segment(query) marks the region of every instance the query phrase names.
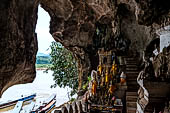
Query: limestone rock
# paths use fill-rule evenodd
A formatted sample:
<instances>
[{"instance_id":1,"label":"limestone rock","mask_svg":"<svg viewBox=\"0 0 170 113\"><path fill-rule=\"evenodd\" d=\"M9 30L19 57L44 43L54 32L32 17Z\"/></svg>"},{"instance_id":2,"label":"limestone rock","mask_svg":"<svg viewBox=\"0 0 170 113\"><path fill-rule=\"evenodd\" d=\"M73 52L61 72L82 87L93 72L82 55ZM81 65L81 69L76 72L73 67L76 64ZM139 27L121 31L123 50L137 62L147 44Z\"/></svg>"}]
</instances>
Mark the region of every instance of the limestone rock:
<instances>
[{"instance_id":1,"label":"limestone rock","mask_svg":"<svg viewBox=\"0 0 170 113\"><path fill-rule=\"evenodd\" d=\"M156 38L155 31L159 28L165 25L168 25L170 21L169 20L170 9L168 0L121 0L40 0L41 5L49 14L51 18L50 25L50 32L56 41L60 42L68 49L72 51L78 62L79 74L79 90L81 90L82 85L87 81L87 77L93 69L96 70L98 63L98 57L97 53L98 49L102 48L111 49L115 49L115 40L130 40L130 44L129 51L132 52L140 57L142 56L142 52L152 40ZM31 82L35 77L35 61L37 49L37 41L36 36L35 29L37 18L37 12L39 0L1 0L0 3L0 46L0 84L1 94L9 87L15 84ZM96 36L98 28L102 28L100 30L104 29L107 32L100 38Z\"/></svg>"},{"instance_id":2,"label":"limestone rock","mask_svg":"<svg viewBox=\"0 0 170 113\"><path fill-rule=\"evenodd\" d=\"M34 80L36 72L35 71L35 64L37 48L37 40L35 30L37 18L38 2L37 0L1 0L0 3L0 56L0 95L9 87L16 84L19 84L31 82Z\"/></svg>"},{"instance_id":3,"label":"limestone rock","mask_svg":"<svg viewBox=\"0 0 170 113\"><path fill-rule=\"evenodd\" d=\"M95 47L95 44L98 39L94 39L94 34L96 30L96 22L108 24L111 23L111 20L114 20L115 11L113 11L114 7L113 8L112 5L109 0L99 1L101 0L92 1L94 0L87 0L86 2L81 0L80 1L72 0L57 0L59 1L51 0L52 1L46 0L42 0L41 3L42 7L48 12L51 17L50 26L50 32L54 38L55 40L60 42L67 48L73 52L78 61L79 73L79 89L81 89L83 82L87 80L87 76L93 68L95 70L98 64L97 61L98 61L97 56L97 47ZM115 28L116 29L117 25ZM113 5L114 6L114 2Z\"/></svg>"},{"instance_id":4,"label":"limestone rock","mask_svg":"<svg viewBox=\"0 0 170 113\"><path fill-rule=\"evenodd\" d=\"M155 22L156 23L160 25L163 24L169 24L169 20L170 20L169 16L170 8L168 4L170 3L170 1L166 0L163 1L159 0L135 0L136 4L136 13L137 19L140 24L150 25Z\"/></svg>"},{"instance_id":5,"label":"limestone rock","mask_svg":"<svg viewBox=\"0 0 170 113\"><path fill-rule=\"evenodd\" d=\"M169 8L167 4L165 4L169 2L167 0L165 1L157 0L156 2L153 0L114 0L116 1L110 0L85 0L87 1L82 0L77 1L77 0L41 0L41 6L48 12L51 17L50 26L50 32L56 41L60 42L67 48L73 52L78 61L79 75L79 90L81 89L82 85L87 81L87 77L90 73L92 69L96 69L98 64L98 59L97 52L99 48L105 47L113 50L115 46L114 43L115 40L120 40L121 38L126 40L130 40L130 48L129 46L130 51L137 55L138 55L140 59L142 55L142 51L144 51L151 41L156 38L155 32L157 28L164 24L168 23ZM99 25L103 26L101 28L107 27L109 32L105 33L109 36L102 37L101 39L95 36L96 31ZM157 25L151 25L155 23Z\"/></svg>"}]
</instances>

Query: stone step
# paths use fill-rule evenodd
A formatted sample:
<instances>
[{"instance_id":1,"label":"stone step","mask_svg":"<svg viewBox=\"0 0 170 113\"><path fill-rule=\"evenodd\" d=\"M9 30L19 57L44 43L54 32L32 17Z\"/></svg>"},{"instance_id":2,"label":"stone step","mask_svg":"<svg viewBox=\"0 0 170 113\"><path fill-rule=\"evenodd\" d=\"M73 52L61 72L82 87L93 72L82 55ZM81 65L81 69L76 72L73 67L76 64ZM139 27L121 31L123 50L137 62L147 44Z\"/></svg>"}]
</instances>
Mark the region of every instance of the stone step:
<instances>
[{"instance_id":1,"label":"stone step","mask_svg":"<svg viewBox=\"0 0 170 113\"><path fill-rule=\"evenodd\" d=\"M127 113L136 113L136 112L137 104L136 106L137 98L137 94L138 96L137 92L133 92L127 91L126 94L126 109Z\"/></svg>"},{"instance_id":2,"label":"stone step","mask_svg":"<svg viewBox=\"0 0 170 113\"><path fill-rule=\"evenodd\" d=\"M136 60L136 58L132 57L124 57L124 60L131 60L129 61L133 60Z\"/></svg>"},{"instance_id":3,"label":"stone step","mask_svg":"<svg viewBox=\"0 0 170 113\"><path fill-rule=\"evenodd\" d=\"M134 75L129 75L125 78L127 78L127 80L132 80L130 79L134 80L135 79L136 81L138 76Z\"/></svg>"},{"instance_id":4,"label":"stone step","mask_svg":"<svg viewBox=\"0 0 170 113\"><path fill-rule=\"evenodd\" d=\"M126 79L127 82L136 82L137 84L137 78L135 77L129 77L129 75Z\"/></svg>"},{"instance_id":5,"label":"stone step","mask_svg":"<svg viewBox=\"0 0 170 113\"><path fill-rule=\"evenodd\" d=\"M132 91L136 91L136 93L139 88L137 85L128 85L127 88L127 90Z\"/></svg>"},{"instance_id":6,"label":"stone step","mask_svg":"<svg viewBox=\"0 0 170 113\"><path fill-rule=\"evenodd\" d=\"M137 96L126 96L126 101L132 102L130 101L135 102L137 101Z\"/></svg>"},{"instance_id":7,"label":"stone step","mask_svg":"<svg viewBox=\"0 0 170 113\"><path fill-rule=\"evenodd\" d=\"M130 82L130 85L132 81L132 85L135 81L135 84L138 84L136 78L127 78L126 80L128 85Z\"/></svg>"},{"instance_id":8,"label":"stone step","mask_svg":"<svg viewBox=\"0 0 170 113\"><path fill-rule=\"evenodd\" d=\"M137 81L137 76L126 76L126 81Z\"/></svg>"},{"instance_id":9,"label":"stone step","mask_svg":"<svg viewBox=\"0 0 170 113\"><path fill-rule=\"evenodd\" d=\"M128 80L127 81L127 86L132 85L136 85L134 86L138 85L137 82L138 81Z\"/></svg>"},{"instance_id":10,"label":"stone step","mask_svg":"<svg viewBox=\"0 0 170 113\"><path fill-rule=\"evenodd\" d=\"M138 66L134 64L130 64L125 66L127 67L125 68L138 68Z\"/></svg>"},{"instance_id":11,"label":"stone step","mask_svg":"<svg viewBox=\"0 0 170 113\"><path fill-rule=\"evenodd\" d=\"M129 72L126 72L126 76L130 78L133 77L138 77L138 73L136 72L131 72L133 73Z\"/></svg>"},{"instance_id":12,"label":"stone step","mask_svg":"<svg viewBox=\"0 0 170 113\"><path fill-rule=\"evenodd\" d=\"M137 81L137 76L127 76L126 79L128 81Z\"/></svg>"},{"instance_id":13,"label":"stone step","mask_svg":"<svg viewBox=\"0 0 170 113\"><path fill-rule=\"evenodd\" d=\"M125 62L125 65L137 65L137 63L135 62Z\"/></svg>"},{"instance_id":14,"label":"stone step","mask_svg":"<svg viewBox=\"0 0 170 113\"><path fill-rule=\"evenodd\" d=\"M129 107L136 108L137 107L137 103L136 102L132 102L128 101L126 103L127 109Z\"/></svg>"},{"instance_id":15,"label":"stone step","mask_svg":"<svg viewBox=\"0 0 170 113\"><path fill-rule=\"evenodd\" d=\"M128 86L127 90L130 91L134 91L132 92L136 91L137 92L139 88L139 86Z\"/></svg>"},{"instance_id":16,"label":"stone step","mask_svg":"<svg viewBox=\"0 0 170 113\"><path fill-rule=\"evenodd\" d=\"M126 80L129 85L129 83L132 84L130 83L134 84L138 84L137 81L137 79L135 78L127 78Z\"/></svg>"},{"instance_id":17,"label":"stone step","mask_svg":"<svg viewBox=\"0 0 170 113\"><path fill-rule=\"evenodd\" d=\"M127 107L127 113L136 113L136 108L131 107Z\"/></svg>"},{"instance_id":18,"label":"stone step","mask_svg":"<svg viewBox=\"0 0 170 113\"><path fill-rule=\"evenodd\" d=\"M126 71L131 71L129 72L134 71L138 71L138 68L136 67L126 67Z\"/></svg>"},{"instance_id":19,"label":"stone step","mask_svg":"<svg viewBox=\"0 0 170 113\"><path fill-rule=\"evenodd\" d=\"M126 60L125 59L125 64L128 64L126 65L131 64L137 64L137 61L133 60L128 60L130 61Z\"/></svg>"},{"instance_id":20,"label":"stone step","mask_svg":"<svg viewBox=\"0 0 170 113\"><path fill-rule=\"evenodd\" d=\"M139 71L126 71L126 74L129 75L138 75L139 73Z\"/></svg>"},{"instance_id":21,"label":"stone step","mask_svg":"<svg viewBox=\"0 0 170 113\"><path fill-rule=\"evenodd\" d=\"M125 75L127 76L125 77L130 78L137 78L138 76L138 74L136 73L130 73L132 74L129 73Z\"/></svg>"},{"instance_id":22,"label":"stone step","mask_svg":"<svg viewBox=\"0 0 170 113\"><path fill-rule=\"evenodd\" d=\"M138 95L137 92L128 92L127 90L126 95L127 96L137 96Z\"/></svg>"},{"instance_id":23,"label":"stone step","mask_svg":"<svg viewBox=\"0 0 170 113\"><path fill-rule=\"evenodd\" d=\"M132 61L133 59L133 61L137 59L133 57L126 57L125 60L130 61Z\"/></svg>"},{"instance_id":24,"label":"stone step","mask_svg":"<svg viewBox=\"0 0 170 113\"><path fill-rule=\"evenodd\" d=\"M125 59L125 62L137 62L137 60L135 59L130 59L132 60Z\"/></svg>"}]
</instances>

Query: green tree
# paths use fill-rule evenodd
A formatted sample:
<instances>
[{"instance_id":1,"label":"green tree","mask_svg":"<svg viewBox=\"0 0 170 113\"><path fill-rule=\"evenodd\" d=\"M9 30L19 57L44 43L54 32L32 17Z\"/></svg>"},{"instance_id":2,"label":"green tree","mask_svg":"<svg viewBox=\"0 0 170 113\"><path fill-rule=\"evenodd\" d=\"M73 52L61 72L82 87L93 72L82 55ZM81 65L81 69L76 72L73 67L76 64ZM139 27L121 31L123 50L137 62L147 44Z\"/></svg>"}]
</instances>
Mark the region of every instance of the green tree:
<instances>
[{"instance_id":1,"label":"green tree","mask_svg":"<svg viewBox=\"0 0 170 113\"><path fill-rule=\"evenodd\" d=\"M51 46L50 44L51 52L51 62L52 66L49 69L53 71L54 71L53 76L54 76L55 84L50 87L56 87L58 85L60 87L65 87L67 86L71 88L72 90L70 96L71 94L71 96L77 92L78 84L78 76L76 61L74 57L70 51L63 47L60 43L56 42L52 42Z\"/></svg>"}]
</instances>

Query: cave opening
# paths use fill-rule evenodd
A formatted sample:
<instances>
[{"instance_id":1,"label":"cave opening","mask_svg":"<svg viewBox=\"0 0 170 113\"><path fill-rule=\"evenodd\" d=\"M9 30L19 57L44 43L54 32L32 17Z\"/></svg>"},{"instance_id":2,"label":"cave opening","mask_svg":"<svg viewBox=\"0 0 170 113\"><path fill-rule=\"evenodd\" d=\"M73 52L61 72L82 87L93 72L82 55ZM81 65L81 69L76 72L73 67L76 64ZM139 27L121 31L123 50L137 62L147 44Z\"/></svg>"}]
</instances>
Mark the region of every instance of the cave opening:
<instances>
[{"instance_id":1,"label":"cave opening","mask_svg":"<svg viewBox=\"0 0 170 113\"><path fill-rule=\"evenodd\" d=\"M36 71L36 76L33 82L31 83L14 85L8 88L3 94L0 100L2 102L6 102L10 100L15 100L32 94L36 94L36 103L39 104L41 103L47 98L51 95L57 93L57 98L56 96L57 101L56 106L63 104L63 102L67 102L70 98L69 96L70 88L66 87L65 88L61 88L58 86L57 86L54 88L50 87L55 84L54 78L53 75L53 71L49 70L47 71L49 72L45 72L48 66L49 67L51 64L50 58L51 60L50 51L51 53L50 45L52 45L52 42L56 42L55 41L49 32L50 17L48 13L39 5L38 8L38 17L36 26L36 30L38 43L38 49L36 57L36 65L35 63ZM13 94L15 95L11 95L11 91Z\"/></svg>"},{"instance_id":2,"label":"cave opening","mask_svg":"<svg viewBox=\"0 0 170 113\"><path fill-rule=\"evenodd\" d=\"M79 76L80 90L89 88L89 94L83 92L81 95L85 94L83 100L92 102L92 104L105 104L110 105L115 103L120 107L121 103L120 98L123 102L123 106L128 113L128 108L141 111L144 105L143 111L152 108L152 113L155 108L161 109L154 112L159 112L165 105L166 100L168 103L167 107L169 107L170 99L169 95L170 83L169 85L170 77L170 45L170 34L167 30L160 34L160 38L155 39L154 34L157 29L168 24L169 22L169 8L162 1L153 3L153 0L144 1L134 0L129 1L121 0L113 2L110 0L95 1L89 0L85 1L65 0L29 0L23 1L11 0L7 2L2 0L0 6L1 10L0 17L1 22L0 55L0 81L1 94L9 87L15 84L19 84L8 89L2 96L12 100L12 95L16 99L22 95L39 92L38 97L44 97L48 95L52 92L57 93L57 101L65 102L60 98L64 95L61 88L59 91L54 89L48 89L52 84L48 81L53 81L52 71L47 73L43 73L44 64L51 65L48 59L50 51L48 43L50 43L53 39L49 32L49 20L50 22L50 32L53 36L55 40L60 42L67 48L74 52L75 57L77 57L79 65ZM57 73L60 72L61 77L57 81L57 83L67 86L67 76L64 77L62 70L53 70ZM143 61L140 64L139 61L142 57L143 51L145 51L149 61ZM39 3L48 12L46 12L39 6L39 13L44 11L43 16L38 15L38 24L37 21L37 12ZM89 99L92 88L94 93L97 98L92 101L93 97ZM36 75L35 66L36 53L39 59L36 63L36 67L40 66ZM62 51L64 47L59 44L52 43ZM88 77L93 69L98 71L88 78ZM64 64L65 60L58 60L60 64ZM154 75L160 81L157 81L150 75ZM143 62L145 66L140 69L139 68ZM74 88L73 82L69 78L69 84L70 82ZM88 81L95 83L89 85ZM61 58L65 59L65 56L61 55ZM163 53L158 54L160 49ZM51 17L51 22L48 14L49 13ZM35 32L36 24L37 26L36 34ZM114 99L119 99L116 103ZM33 84L29 83L34 80ZM58 58L54 56L54 60ZM91 89L90 85L94 85ZM37 35L38 37L38 44L37 41ZM140 75L140 73L145 73Z\"/></svg>"}]
</instances>

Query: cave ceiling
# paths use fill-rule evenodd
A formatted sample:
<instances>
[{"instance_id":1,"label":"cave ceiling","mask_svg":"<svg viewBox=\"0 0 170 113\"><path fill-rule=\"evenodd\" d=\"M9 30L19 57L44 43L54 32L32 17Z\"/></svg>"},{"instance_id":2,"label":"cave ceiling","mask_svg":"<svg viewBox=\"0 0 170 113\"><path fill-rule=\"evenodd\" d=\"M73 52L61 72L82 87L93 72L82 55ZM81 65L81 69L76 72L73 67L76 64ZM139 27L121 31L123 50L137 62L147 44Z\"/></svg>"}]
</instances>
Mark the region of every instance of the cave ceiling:
<instances>
[{"instance_id":1,"label":"cave ceiling","mask_svg":"<svg viewBox=\"0 0 170 113\"><path fill-rule=\"evenodd\" d=\"M140 57L142 52L151 41L156 38L155 31L163 26L169 25L169 19L170 9L168 0L23 0L1 0L0 3L0 46L0 84L1 94L9 87L13 85L23 83L32 82L35 77L35 64L37 48L37 40L35 31L37 18L38 5L41 4L41 7L46 10L49 14L51 18L50 25L50 32L54 39L68 49L72 51L78 62L79 78L80 83L87 79L87 75L91 72L92 69L96 69L98 62L98 57L97 53L98 49L103 47L111 49L115 47L114 40L117 38L122 38L130 41L128 49L134 53L139 53ZM103 37L96 36L100 34L101 32ZM102 34L102 30L106 32ZM80 84L79 87L80 88L82 84ZM99 30L99 33L96 31Z\"/></svg>"}]
</instances>

